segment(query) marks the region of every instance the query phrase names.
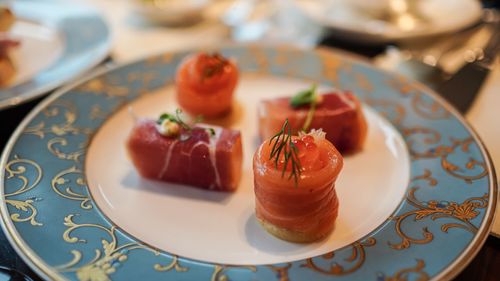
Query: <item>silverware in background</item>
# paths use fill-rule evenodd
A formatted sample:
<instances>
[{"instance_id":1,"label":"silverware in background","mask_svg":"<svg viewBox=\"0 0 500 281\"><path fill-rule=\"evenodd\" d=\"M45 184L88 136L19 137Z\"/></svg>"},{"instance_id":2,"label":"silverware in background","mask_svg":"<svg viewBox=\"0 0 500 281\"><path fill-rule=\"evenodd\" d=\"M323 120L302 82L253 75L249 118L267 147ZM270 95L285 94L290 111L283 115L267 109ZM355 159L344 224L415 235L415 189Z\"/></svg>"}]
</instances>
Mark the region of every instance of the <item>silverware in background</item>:
<instances>
[{"instance_id":1,"label":"silverware in background","mask_svg":"<svg viewBox=\"0 0 500 281\"><path fill-rule=\"evenodd\" d=\"M389 47L385 53L374 58L374 63L383 68L397 72L421 82L434 89L452 104L462 113L466 113L472 104L480 88L491 69L500 46L500 17L497 11L485 9L482 22L475 26L456 34L449 35L443 39L431 41L413 42L406 44L411 48L401 50L395 47ZM450 64L449 61L455 62Z\"/></svg>"},{"instance_id":2,"label":"silverware in background","mask_svg":"<svg viewBox=\"0 0 500 281\"><path fill-rule=\"evenodd\" d=\"M491 70L494 64L496 57L500 50L500 23L497 18L491 25L493 32L489 41L484 49L478 53L472 54L471 61L467 63L450 78L437 88L437 92L450 102L457 109L464 115L471 106L481 87Z\"/></svg>"}]
</instances>

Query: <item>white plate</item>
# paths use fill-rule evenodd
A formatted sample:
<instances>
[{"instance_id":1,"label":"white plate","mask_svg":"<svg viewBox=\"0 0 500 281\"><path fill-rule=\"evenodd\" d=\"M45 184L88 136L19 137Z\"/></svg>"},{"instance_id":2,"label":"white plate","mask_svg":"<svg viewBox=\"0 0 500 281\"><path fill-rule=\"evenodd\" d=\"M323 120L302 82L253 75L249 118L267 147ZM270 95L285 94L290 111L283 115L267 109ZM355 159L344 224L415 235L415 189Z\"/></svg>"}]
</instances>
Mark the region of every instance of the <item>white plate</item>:
<instances>
[{"instance_id":1,"label":"white plate","mask_svg":"<svg viewBox=\"0 0 500 281\"><path fill-rule=\"evenodd\" d=\"M46 69L60 59L63 54L64 46L64 37L56 28L48 26L35 22L28 21L23 19L18 19L9 31L10 35L14 38L19 40L23 43L19 47L12 50L12 58L16 65L16 74L10 82L8 87L14 87L33 78L40 72Z\"/></svg>"},{"instance_id":2,"label":"white plate","mask_svg":"<svg viewBox=\"0 0 500 281\"><path fill-rule=\"evenodd\" d=\"M386 0L369 1L353 0L294 0L296 5L308 18L317 23L332 30L332 34L355 41L369 43L384 43L421 37L425 37L454 32L471 25L479 20L482 14L481 6L478 0L418 0L417 6L425 21L418 21L414 24L407 21L399 25L382 19L381 15L390 1Z\"/></svg>"},{"instance_id":3,"label":"white plate","mask_svg":"<svg viewBox=\"0 0 500 281\"><path fill-rule=\"evenodd\" d=\"M90 146L85 164L87 179L92 196L105 215L127 232L154 247L186 257L207 262L250 265L289 262L323 254L347 245L365 236L385 221L402 201L409 179L409 155L405 144L399 133L388 122L373 111L365 107L369 128L367 142L362 152L347 157L336 188L341 203L334 231L328 238L319 242L306 245L284 242L270 235L259 225L254 215L252 156L259 144L258 127L255 114L259 100L292 94L311 86L304 80L257 75L243 75L237 90L238 108L230 119L232 128L241 130L243 134L244 153L243 176L237 191L233 193L216 192L178 185L147 180L140 177L127 157L124 144L134 122L127 106L113 116L99 129ZM129 104L136 115L156 118L163 112L174 112L177 107L174 87L170 86L143 97ZM385 167L387 173L379 173L379 166ZM359 196L358 187L363 187L363 196ZM109 159L113 159L113 165L109 166ZM364 171L361 178L358 171Z\"/></svg>"}]
</instances>

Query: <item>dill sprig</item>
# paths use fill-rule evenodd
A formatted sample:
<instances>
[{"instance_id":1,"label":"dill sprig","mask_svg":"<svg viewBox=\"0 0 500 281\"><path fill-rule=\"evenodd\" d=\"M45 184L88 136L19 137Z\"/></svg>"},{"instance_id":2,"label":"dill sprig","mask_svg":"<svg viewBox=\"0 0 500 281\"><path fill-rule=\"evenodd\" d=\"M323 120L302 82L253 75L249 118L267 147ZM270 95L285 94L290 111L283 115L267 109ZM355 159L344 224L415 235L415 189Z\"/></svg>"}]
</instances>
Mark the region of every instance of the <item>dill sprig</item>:
<instances>
[{"instance_id":1,"label":"dill sprig","mask_svg":"<svg viewBox=\"0 0 500 281\"><path fill-rule=\"evenodd\" d=\"M284 177L287 169L288 163L291 163L291 171L288 180L289 180L293 177L295 182L295 186L297 187L299 178L301 174L301 168L300 161L298 155L298 150L297 146L293 143L292 138L291 127L289 126L288 119L286 119L280 131L270 139L269 143L272 147L269 160L274 160L275 167L278 169L279 162L282 154L284 159L284 164L281 177Z\"/></svg>"}]
</instances>

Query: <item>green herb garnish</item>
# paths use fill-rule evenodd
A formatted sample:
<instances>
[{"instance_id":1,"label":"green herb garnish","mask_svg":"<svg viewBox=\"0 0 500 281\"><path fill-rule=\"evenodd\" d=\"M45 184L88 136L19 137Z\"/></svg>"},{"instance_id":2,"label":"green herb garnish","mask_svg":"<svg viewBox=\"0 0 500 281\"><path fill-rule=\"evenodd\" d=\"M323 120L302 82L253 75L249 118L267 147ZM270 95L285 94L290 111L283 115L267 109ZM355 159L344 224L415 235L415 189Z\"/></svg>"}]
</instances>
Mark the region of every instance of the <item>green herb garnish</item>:
<instances>
[{"instance_id":1,"label":"green herb garnish","mask_svg":"<svg viewBox=\"0 0 500 281\"><path fill-rule=\"evenodd\" d=\"M311 104L307 114L306 119L301 130L305 132L307 132L308 131L313 119L316 108L316 106L317 102L315 101L311 103Z\"/></svg>"},{"instance_id":2,"label":"green herb garnish","mask_svg":"<svg viewBox=\"0 0 500 281\"><path fill-rule=\"evenodd\" d=\"M302 91L297 94L290 99L290 104L293 108L297 108L304 105L309 105L310 107L307 114L306 119L301 130L307 132L312 122L314 115L319 99L319 97L316 92L317 84L313 84L310 89Z\"/></svg>"},{"instance_id":3,"label":"green herb garnish","mask_svg":"<svg viewBox=\"0 0 500 281\"><path fill-rule=\"evenodd\" d=\"M182 110L178 108L177 107L175 114L176 120L177 118L177 123L182 127L187 130L190 131L192 130L192 127L183 121L182 116L181 118Z\"/></svg>"},{"instance_id":4,"label":"green herb garnish","mask_svg":"<svg viewBox=\"0 0 500 281\"><path fill-rule=\"evenodd\" d=\"M182 110L178 108L175 112L175 115L167 113L162 113L157 121L158 124L161 124L164 120L168 120L176 123L186 130L190 131L193 129L192 126L191 126L185 122L181 116L182 112ZM197 123L197 121L193 124L193 125Z\"/></svg>"},{"instance_id":5,"label":"green herb garnish","mask_svg":"<svg viewBox=\"0 0 500 281\"><path fill-rule=\"evenodd\" d=\"M194 125L202 121L202 117L201 116L197 116L193 123L191 125L185 122L182 117L182 110L178 108L175 112L175 116L174 114L165 113L161 114L157 121L156 122L160 125L166 120L176 123L184 129L185 131L180 137L181 140L186 140L190 138L192 130ZM212 128L206 128L206 129L211 136L215 136L215 130Z\"/></svg>"},{"instance_id":6,"label":"green herb garnish","mask_svg":"<svg viewBox=\"0 0 500 281\"><path fill-rule=\"evenodd\" d=\"M210 134L211 136L215 136L216 133L214 129L212 128L208 128L206 129Z\"/></svg>"},{"instance_id":7,"label":"green herb garnish","mask_svg":"<svg viewBox=\"0 0 500 281\"><path fill-rule=\"evenodd\" d=\"M300 92L293 96L290 101L290 105L294 108L297 108L304 105L308 105L313 103L316 102L317 97L316 92L317 85L314 84L308 89Z\"/></svg>"},{"instance_id":8,"label":"green herb garnish","mask_svg":"<svg viewBox=\"0 0 500 281\"><path fill-rule=\"evenodd\" d=\"M279 162L282 154L284 158L284 164L282 172L282 177L284 177L289 161L291 164L292 169L288 178L289 181L293 176L295 183L296 188L298 184L298 179L301 173L301 168L300 161L298 155L298 149L296 145L292 142L292 136L291 129L288 123L288 119L286 119L280 131L270 139L269 145L272 145L272 147L269 160L274 160L276 169L278 169Z\"/></svg>"},{"instance_id":9,"label":"green herb garnish","mask_svg":"<svg viewBox=\"0 0 500 281\"><path fill-rule=\"evenodd\" d=\"M205 78L210 78L223 72L224 68L227 64L228 60L218 53L214 53L210 55L206 54L207 56L214 60L214 63L205 67L203 70L202 76L202 80L207 79Z\"/></svg>"},{"instance_id":10,"label":"green herb garnish","mask_svg":"<svg viewBox=\"0 0 500 281\"><path fill-rule=\"evenodd\" d=\"M176 117L172 115L167 113L162 113L164 114L161 114L159 118L158 118L156 122L158 123L156 124L161 124L164 120L168 120L174 122L178 123L177 122L177 121Z\"/></svg>"}]
</instances>

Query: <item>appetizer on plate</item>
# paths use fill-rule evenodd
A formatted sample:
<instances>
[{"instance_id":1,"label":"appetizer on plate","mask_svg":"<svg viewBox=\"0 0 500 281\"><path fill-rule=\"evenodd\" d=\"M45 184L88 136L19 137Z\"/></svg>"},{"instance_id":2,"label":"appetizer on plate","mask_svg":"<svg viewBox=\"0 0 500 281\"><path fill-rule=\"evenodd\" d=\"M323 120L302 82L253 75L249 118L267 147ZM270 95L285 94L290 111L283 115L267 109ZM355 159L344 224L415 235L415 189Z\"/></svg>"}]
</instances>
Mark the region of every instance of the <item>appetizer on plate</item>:
<instances>
[{"instance_id":1,"label":"appetizer on plate","mask_svg":"<svg viewBox=\"0 0 500 281\"><path fill-rule=\"evenodd\" d=\"M233 93L237 84L239 73L236 64L230 60L217 53L212 54L204 53L197 53L186 58L180 65L177 71L176 78L176 85L178 104L187 112L193 115L200 115L206 117L218 117L230 111L232 103Z\"/></svg>"},{"instance_id":2,"label":"appetizer on plate","mask_svg":"<svg viewBox=\"0 0 500 281\"><path fill-rule=\"evenodd\" d=\"M237 187L241 175L242 157L242 147L241 136L239 131L201 124L189 125L182 120L179 109L175 115L169 114L162 114L158 120L146 119L137 121L128 138L126 145L129 155L137 171L144 177L169 182L195 186L211 190L228 191L234 191Z\"/></svg>"},{"instance_id":3,"label":"appetizer on plate","mask_svg":"<svg viewBox=\"0 0 500 281\"><path fill-rule=\"evenodd\" d=\"M259 133L262 139L267 139L274 135L281 127L285 119L288 119L293 134L297 134L300 131L307 131L311 129L322 129L326 134L326 139L335 145L338 150L343 153L349 153L354 152L362 148L367 132L367 126L365 118L363 114L359 100L350 92L333 92L320 95L316 94L316 86L312 86L310 89L303 91L292 97L286 97L261 101L258 108Z\"/></svg>"},{"instance_id":4,"label":"appetizer on plate","mask_svg":"<svg viewBox=\"0 0 500 281\"><path fill-rule=\"evenodd\" d=\"M253 159L256 217L266 230L277 237L286 241L306 243L318 240L326 236L332 231L338 212L339 204L334 185L343 165L343 158L334 146L325 137L325 133L321 130L311 130L309 134L301 133L297 136L292 136L288 122L286 120L279 133L262 143L256 152Z\"/></svg>"},{"instance_id":5,"label":"appetizer on plate","mask_svg":"<svg viewBox=\"0 0 500 281\"><path fill-rule=\"evenodd\" d=\"M13 24L15 20L14 16L10 10L6 8L0 8L0 85L4 85L14 76L16 72L14 64L9 54L10 50L18 46L19 42L16 40L10 39L7 32Z\"/></svg>"}]
</instances>

